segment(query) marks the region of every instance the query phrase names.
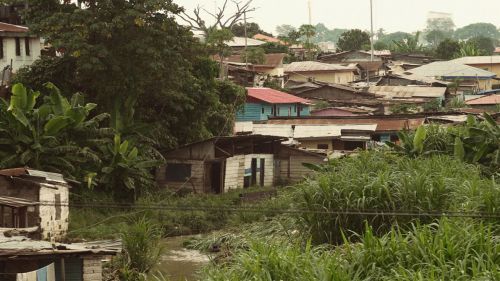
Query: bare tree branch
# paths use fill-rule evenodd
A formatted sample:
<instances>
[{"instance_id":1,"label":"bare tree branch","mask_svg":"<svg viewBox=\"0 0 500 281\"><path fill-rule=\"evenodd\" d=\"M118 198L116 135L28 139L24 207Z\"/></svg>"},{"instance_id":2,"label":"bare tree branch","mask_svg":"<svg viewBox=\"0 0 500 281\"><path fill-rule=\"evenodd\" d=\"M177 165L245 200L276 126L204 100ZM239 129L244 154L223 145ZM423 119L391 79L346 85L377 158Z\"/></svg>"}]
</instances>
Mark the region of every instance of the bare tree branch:
<instances>
[{"instance_id":1,"label":"bare tree branch","mask_svg":"<svg viewBox=\"0 0 500 281\"><path fill-rule=\"evenodd\" d=\"M190 25L192 29L202 31L207 35L210 29L219 28L221 29L226 28L230 28L237 23L243 20L243 16L247 13L255 11L255 8L251 7L253 0L246 0L243 5L241 5L242 1L232 0L230 1L236 6L236 11L230 16L226 18L226 14L228 7L228 0L225 0L223 6L216 9L218 10L214 13L209 11L199 6L193 10L193 15L189 15L188 13L184 12L179 17ZM205 21L202 18L201 13L202 11L207 14L215 20L214 24L210 26L207 26Z\"/></svg>"}]
</instances>

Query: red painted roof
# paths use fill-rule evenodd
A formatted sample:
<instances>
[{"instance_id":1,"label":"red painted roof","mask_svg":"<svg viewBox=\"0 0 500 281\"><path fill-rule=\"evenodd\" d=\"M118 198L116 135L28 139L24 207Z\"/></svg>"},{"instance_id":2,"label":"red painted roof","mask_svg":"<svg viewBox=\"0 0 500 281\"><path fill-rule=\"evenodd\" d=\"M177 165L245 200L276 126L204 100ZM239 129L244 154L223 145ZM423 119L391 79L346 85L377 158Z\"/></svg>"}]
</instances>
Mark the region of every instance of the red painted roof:
<instances>
[{"instance_id":1,"label":"red painted roof","mask_svg":"<svg viewBox=\"0 0 500 281\"><path fill-rule=\"evenodd\" d=\"M487 105L500 104L500 94L494 94L486 96L485 96L467 101L466 104L469 105Z\"/></svg>"},{"instance_id":2,"label":"red painted roof","mask_svg":"<svg viewBox=\"0 0 500 281\"><path fill-rule=\"evenodd\" d=\"M29 31L29 29L27 27L16 25L0 22L0 32L5 32L24 33Z\"/></svg>"},{"instance_id":3,"label":"red painted roof","mask_svg":"<svg viewBox=\"0 0 500 281\"><path fill-rule=\"evenodd\" d=\"M306 104L310 104L310 101L290 94L269 88L247 88L248 93L248 97L261 101L272 104L286 104L295 103Z\"/></svg>"}]
</instances>

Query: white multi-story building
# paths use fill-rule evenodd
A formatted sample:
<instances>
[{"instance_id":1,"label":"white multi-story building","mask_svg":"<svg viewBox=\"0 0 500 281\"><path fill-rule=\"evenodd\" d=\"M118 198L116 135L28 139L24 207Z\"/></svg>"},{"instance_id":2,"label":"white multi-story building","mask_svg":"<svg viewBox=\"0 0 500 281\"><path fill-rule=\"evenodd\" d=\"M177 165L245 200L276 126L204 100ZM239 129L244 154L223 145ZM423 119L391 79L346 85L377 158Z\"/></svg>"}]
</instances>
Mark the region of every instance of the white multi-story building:
<instances>
[{"instance_id":1,"label":"white multi-story building","mask_svg":"<svg viewBox=\"0 0 500 281\"><path fill-rule=\"evenodd\" d=\"M40 57L41 53L41 46L39 37L31 35L27 27L0 22L0 75L2 75L4 71L3 71L7 66L11 67L13 74L22 67L30 65Z\"/></svg>"}]
</instances>

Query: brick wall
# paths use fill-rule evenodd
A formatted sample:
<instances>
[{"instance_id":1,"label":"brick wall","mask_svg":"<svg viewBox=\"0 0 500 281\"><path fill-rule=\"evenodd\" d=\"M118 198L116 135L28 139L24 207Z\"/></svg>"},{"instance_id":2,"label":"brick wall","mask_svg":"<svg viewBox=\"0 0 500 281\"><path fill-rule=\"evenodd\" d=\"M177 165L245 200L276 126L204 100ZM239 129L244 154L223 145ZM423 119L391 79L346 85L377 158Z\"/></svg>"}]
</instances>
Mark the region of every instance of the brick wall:
<instances>
[{"instance_id":1,"label":"brick wall","mask_svg":"<svg viewBox=\"0 0 500 281\"><path fill-rule=\"evenodd\" d=\"M83 281L102 281L102 257L98 256L93 256L91 257L85 257L83 260Z\"/></svg>"}]
</instances>

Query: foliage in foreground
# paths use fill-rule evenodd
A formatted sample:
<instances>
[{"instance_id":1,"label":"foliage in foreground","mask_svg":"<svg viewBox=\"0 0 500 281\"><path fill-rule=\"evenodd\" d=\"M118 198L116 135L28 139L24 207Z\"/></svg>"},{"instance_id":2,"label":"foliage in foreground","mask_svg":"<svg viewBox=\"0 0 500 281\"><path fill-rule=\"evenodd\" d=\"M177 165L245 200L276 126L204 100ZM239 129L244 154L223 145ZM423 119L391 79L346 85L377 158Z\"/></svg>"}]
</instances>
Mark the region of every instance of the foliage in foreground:
<instances>
[{"instance_id":1,"label":"foliage in foreground","mask_svg":"<svg viewBox=\"0 0 500 281\"><path fill-rule=\"evenodd\" d=\"M430 157L410 158L384 152L368 151L360 152L357 156L331 161L322 171L298 186L298 190L294 201L300 209L333 212L341 210L358 211L409 212L462 211L474 211L496 213L500 204L500 185L492 179L483 179L477 166L466 164L446 155L435 155ZM351 232L360 233L364 232L366 219L379 235L388 232L393 225L406 226L415 219L407 216L379 215L340 215L311 212L303 212L297 215L306 230L311 234L313 242L318 243L330 242L335 243L343 243L342 234L350 235ZM432 221L432 217L420 217L421 222Z\"/></svg>"},{"instance_id":2,"label":"foliage in foreground","mask_svg":"<svg viewBox=\"0 0 500 281\"><path fill-rule=\"evenodd\" d=\"M113 278L118 278L118 280L136 281L145 280L147 275L156 265L159 262L163 249L160 244L161 234L161 228L156 225L152 222L144 217L143 217L130 225L126 230L121 233L121 238L123 245L123 253L113 260L111 265L109 280L113 280Z\"/></svg>"},{"instance_id":3,"label":"foliage in foreground","mask_svg":"<svg viewBox=\"0 0 500 281\"><path fill-rule=\"evenodd\" d=\"M450 220L444 219L430 225L415 225L407 232L395 229L381 237L376 237L370 227L360 236L359 243L348 243L335 248L324 246L315 247L302 241L293 243L257 237L247 251L241 251L234 256L232 262L221 266L213 265L204 273L203 280L343 280L449 280L498 280L500 276L500 242L498 238L498 229L490 225L466 220Z\"/></svg>"}]
</instances>

